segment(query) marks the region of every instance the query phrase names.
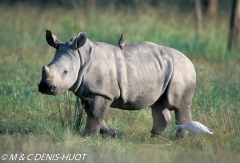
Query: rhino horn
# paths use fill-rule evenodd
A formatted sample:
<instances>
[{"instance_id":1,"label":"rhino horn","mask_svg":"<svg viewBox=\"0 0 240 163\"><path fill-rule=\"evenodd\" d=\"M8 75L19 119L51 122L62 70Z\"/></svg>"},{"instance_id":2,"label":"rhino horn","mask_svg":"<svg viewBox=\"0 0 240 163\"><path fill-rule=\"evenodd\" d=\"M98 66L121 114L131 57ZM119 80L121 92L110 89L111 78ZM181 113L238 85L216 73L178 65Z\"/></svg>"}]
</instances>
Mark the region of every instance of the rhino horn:
<instances>
[{"instance_id":1,"label":"rhino horn","mask_svg":"<svg viewBox=\"0 0 240 163\"><path fill-rule=\"evenodd\" d=\"M42 79L45 80L50 79L52 77L51 72L48 66L43 66L42 71Z\"/></svg>"}]
</instances>

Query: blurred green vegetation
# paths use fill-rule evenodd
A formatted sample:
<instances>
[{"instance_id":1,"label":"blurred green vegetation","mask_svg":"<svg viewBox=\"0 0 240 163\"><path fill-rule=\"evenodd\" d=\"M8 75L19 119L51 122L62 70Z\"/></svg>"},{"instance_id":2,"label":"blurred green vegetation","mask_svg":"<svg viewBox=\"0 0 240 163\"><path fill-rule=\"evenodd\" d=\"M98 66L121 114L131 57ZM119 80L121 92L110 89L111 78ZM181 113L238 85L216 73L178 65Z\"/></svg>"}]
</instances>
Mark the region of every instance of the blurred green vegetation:
<instances>
[{"instance_id":1,"label":"blurred green vegetation","mask_svg":"<svg viewBox=\"0 0 240 163\"><path fill-rule=\"evenodd\" d=\"M4 4L8 4L12 5L21 3L22 4L32 4L36 5L45 6L54 5L66 8L73 8L85 6L90 7L88 6L94 7L98 6L105 7L111 5L109 6L114 6L118 8L121 6L124 7L145 7L145 5L156 6L163 4L165 4L173 6L177 6L182 9L185 9L192 10L194 6L194 0L180 0L182 1L176 0L71 0L67 1L63 0L2 0L0 1ZM231 5L231 1L227 0L218 0L218 8L225 11L230 10ZM202 0L201 2L203 7L207 4L207 0Z\"/></svg>"},{"instance_id":2,"label":"blurred green vegetation","mask_svg":"<svg viewBox=\"0 0 240 163\"><path fill-rule=\"evenodd\" d=\"M106 7L87 7L83 6L71 7L33 5L26 3L12 5L6 4L0 5L0 58L0 154L7 153L45 153L64 152L75 153L75 151L82 151L88 153L87 162L145 162L149 161L154 162L162 161L167 162L239 162L240 142L240 130L239 123L240 117L239 102L240 94L239 74L240 66L239 49L229 53L226 48L228 33L229 11L221 11L215 19L204 17L202 37L197 40L195 36L195 22L193 9L182 11L182 7L165 3L154 6L146 4L140 7L134 8L130 6L117 8L110 4ZM103 138L100 136L87 138L81 137L84 129L84 122L81 126L78 134L70 130L67 111L71 105L71 118L73 118L75 98L70 92L55 97L41 94L38 91L37 85L41 78L42 65L46 65L52 60L55 50L48 45L45 40L45 29L51 30L63 43L82 30L86 30L89 39L93 41L107 42L116 46L121 33L125 32L127 36L127 44L147 40L155 43L174 48L186 54L194 63L197 74L197 85L192 106L192 113L193 119L201 122L214 130L214 135L194 139L190 137L181 141L175 140L175 133L171 132L175 121L173 112L172 115L173 119L160 138L150 139L150 132L152 125L151 110L147 109L133 112L114 109L110 109L106 117L107 124L118 131L118 139ZM83 120L87 119L84 113ZM62 122L67 125L63 128Z\"/></svg>"}]
</instances>

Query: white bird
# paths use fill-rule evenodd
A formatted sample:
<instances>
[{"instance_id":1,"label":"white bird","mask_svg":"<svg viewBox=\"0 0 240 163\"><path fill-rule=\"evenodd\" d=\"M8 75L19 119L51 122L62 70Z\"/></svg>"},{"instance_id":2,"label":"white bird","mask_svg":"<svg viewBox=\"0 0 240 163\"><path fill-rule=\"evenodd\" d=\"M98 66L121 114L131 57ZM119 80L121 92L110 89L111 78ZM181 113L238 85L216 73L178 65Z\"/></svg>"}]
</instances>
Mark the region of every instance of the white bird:
<instances>
[{"instance_id":1,"label":"white bird","mask_svg":"<svg viewBox=\"0 0 240 163\"><path fill-rule=\"evenodd\" d=\"M174 126L174 130L179 130L177 129L186 130L192 133L193 137L198 137L199 135L206 134L213 134L213 131L207 127L200 123L196 121L191 121L186 124L182 125L176 125Z\"/></svg>"}]
</instances>

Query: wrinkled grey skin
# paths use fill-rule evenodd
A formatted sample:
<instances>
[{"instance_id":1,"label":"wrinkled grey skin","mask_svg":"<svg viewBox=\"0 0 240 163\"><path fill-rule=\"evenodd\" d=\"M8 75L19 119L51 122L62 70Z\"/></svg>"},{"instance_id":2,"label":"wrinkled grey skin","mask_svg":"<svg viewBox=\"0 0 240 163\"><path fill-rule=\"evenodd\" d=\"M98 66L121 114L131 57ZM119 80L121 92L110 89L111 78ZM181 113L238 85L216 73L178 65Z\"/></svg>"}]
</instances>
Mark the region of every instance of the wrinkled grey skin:
<instances>
[{"instance_id":1,"label":"wrinkled grey skin","mask_svg":"<svg viewBox=\"0 0 240 163\"><path fill-rule=\"evenodd\" d=\"M185 55L174 49L162 46L149 42L142 42L126 45L122 49L112 45L100 42L93 42L88 39L85 32L81 32L75 37L64 44L55 36L50 31L46 31L46 38L48 43L57 50L53 60L48 65L43 67L42 74L42 79L38 86L41 93L52 95L56 95L68 90L74 92L85 104L85 110L87 114L87 119L85 135L95 135L99 133L116 137L116 132L105 124L104 118L109 108L112 107L127 110L138 110L151 107L153 120L152 136L160 135L170 121L171 120L170 111L175 111L176 125L185 124L191 120L190 106L194 92L196 81L196 76L194 67L191 61ZM186 131L178 130L177 137L186 137ZM85 101L87 98L93 100Z\"/></svg>"}]
</instances>

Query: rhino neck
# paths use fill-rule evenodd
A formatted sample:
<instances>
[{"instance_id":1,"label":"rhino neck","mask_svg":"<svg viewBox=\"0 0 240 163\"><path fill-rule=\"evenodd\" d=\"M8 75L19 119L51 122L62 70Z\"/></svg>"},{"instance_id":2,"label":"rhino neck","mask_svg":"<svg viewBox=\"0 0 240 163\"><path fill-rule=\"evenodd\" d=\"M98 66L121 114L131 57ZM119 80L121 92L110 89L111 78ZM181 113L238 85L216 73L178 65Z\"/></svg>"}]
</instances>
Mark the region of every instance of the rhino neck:
<instances>
[{"instance_id":1,"label":"rhino neck","mask_svg":"<svg viewBox=\"0 0 240 163\"><path fill-rule=\"evenodd\" d=\"M77 51L79 56L80 62L80 66L78 74L78 77L76 81L72 87L69 90L73 92L78 96L81 96L80 86L81 85L83 76L90 65L91 63L94 52L94 44L89 40L87 40L85 44L80 48Z\"/></svg>"}]
</instances>

